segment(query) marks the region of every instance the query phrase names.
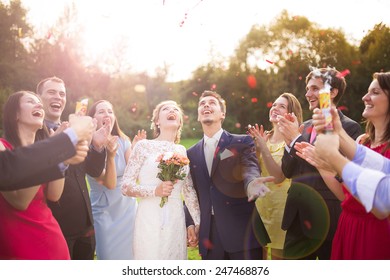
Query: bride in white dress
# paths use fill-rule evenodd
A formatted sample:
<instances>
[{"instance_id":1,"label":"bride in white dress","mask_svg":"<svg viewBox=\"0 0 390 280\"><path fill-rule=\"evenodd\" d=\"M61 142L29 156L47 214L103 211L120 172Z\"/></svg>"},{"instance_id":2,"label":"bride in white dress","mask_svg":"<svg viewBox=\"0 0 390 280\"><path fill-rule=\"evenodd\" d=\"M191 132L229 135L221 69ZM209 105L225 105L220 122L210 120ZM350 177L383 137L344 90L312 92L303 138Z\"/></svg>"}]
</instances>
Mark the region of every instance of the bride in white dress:
<instances>
[{"instance_id":1,"label":"bride in white dress","mask_svg":"<svg viewBox=\"0 0 390 280\"><path fill-rule=\"evenodd\" d=\"M157 159L160 155L166 152L173 152L186 156L186 150L184 146L177 144L180 140L180 136L183 123L183 112L177 103L173 101L164 101L157 105L153 112L152 125L156 138L152 140L140 140L134 147L124 174L122 184L122 193L127 196L139 197L139 203L135 219L133 252L134 258L142 260L151 259L158 260L181 259L187 259L187 233L183 202L183 198L197 228L200 222L200 212L198 200L189 172L189 165L185 166L186 178L178 181L174 184L168 181L163 182L156 177L159 171ZM160 201L163 196L168 196L168 200L163 207L160 207Z\"/></svg>"}]
</instances>

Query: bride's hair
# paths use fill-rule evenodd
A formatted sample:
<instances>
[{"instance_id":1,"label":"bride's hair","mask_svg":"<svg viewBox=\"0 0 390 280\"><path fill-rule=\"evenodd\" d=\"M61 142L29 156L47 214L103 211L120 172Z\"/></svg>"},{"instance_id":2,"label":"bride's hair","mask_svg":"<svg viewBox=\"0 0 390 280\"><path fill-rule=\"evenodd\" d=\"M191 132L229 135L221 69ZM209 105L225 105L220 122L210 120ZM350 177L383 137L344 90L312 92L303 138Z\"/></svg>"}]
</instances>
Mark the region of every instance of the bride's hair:
<instances>
[{"instance_id":1,"label":"bride's hair","mask_svg":"<svg viewBox=\"0 0 390 280\"><path fill-rule=\"evenodd\" d=\"M154 137L158 137L159 136L161 132L160 128L156 123L158 120L159 114L162 107L168 104L171 104L177 106L179 110L180 114L179 113L180 120L180 124L177 131L176 136L174 141L176 144L180 142L181 135L183 124L183 117L184 113L180 105L176 102L172 100L167 100L161 102L157 105L153 111L151 122L151 128L153 131Z\"/></svg>"}]
</instances>

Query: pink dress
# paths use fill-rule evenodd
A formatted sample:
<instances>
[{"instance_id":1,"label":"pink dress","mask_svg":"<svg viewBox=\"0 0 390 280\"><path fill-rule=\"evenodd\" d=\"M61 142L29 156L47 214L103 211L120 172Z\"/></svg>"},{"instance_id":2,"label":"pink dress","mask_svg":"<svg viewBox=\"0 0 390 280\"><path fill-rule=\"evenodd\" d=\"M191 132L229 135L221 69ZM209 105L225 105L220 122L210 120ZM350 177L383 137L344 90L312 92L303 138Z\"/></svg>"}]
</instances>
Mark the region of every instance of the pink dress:
<instances>
[{"instance_id":1,"label":"pink dress","mask_svg":"<svg viewBox=\"0 0 390 280\"><path fill-rule=\"evenodd\" d=\"M7 202L0 193L0 259L20 259L29 260L70 259L68 247L60 228L51 211L46 204L44 192L46 185L42 185L26 210L22 211L16 209ZM12 149L11 145L3 139L0 140L7 149Z\"/></svg>"},{"instance_id":2,"label":"pink dress","mask_svg":"<svg viewBox=\"0 0 390 280\"><path fill-rule=\"evenodd\" d=\"M382 220L378 219L371 213L367 213L362 205L343 187L345 198L342 204L342 212L339 219L336 233L333 240L331 259L358 260L390 260L390 217ZM377 152L381 151L387 143L372 149ZM387 150L383 155L390 159L390 150ZM370 148L370 145L366 145Z\"/></svg>"}]
</instances>

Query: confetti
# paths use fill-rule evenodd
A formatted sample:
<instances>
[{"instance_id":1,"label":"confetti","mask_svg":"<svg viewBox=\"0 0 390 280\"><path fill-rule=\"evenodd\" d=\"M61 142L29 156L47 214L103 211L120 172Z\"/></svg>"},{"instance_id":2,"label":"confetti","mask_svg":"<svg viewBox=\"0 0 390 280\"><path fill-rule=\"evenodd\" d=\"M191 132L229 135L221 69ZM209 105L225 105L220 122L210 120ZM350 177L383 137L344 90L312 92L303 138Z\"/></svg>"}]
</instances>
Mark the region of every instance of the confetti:
<instances>
[{"instance_id":1,"label":"confetti","mask_svg":"<svg viewBox=\"0 0 390 280\"><path fill-rule=\"evenodd\" d=\"M269 60L267 60L265 61L271 64L273 64L275 63Z\"/></svg>"},{"instance_id":2,"label":"confetti","mask_svg":"<svg viewBox=\"0 0 390 280\"><path fill-rule=\"evenodd\" d=\"M311 223L309 221L305 220L304 223L304 224L306 227L306 228L310 230L312 227Z\"/></svg>"},{"instance_id":3,"label":"confetti","mask_svg":"<svg viewBox=\"0 0 390 280\"><path fill-rule=\"evenodd\" d=\"M347 76L349 73L350 75L350 70L348 69L346 69L342 71L336 76L339 78L341 78Z\"/></svg>"},{"instance_id":4,"label":"confetti","mask_svg":"<svg viewBox=\"0 0 390 280\"><path fill-rule=\"evenodd\" d=\"M258 101L259 100L255 97L254 96L251 100L252 103L257 103Z\"/></svg>"},{"instance_id":5,"label":"confetti","mask_svg":"<svg viewBox=\"0 0 390 280\"><path fill-rule=\"evenodd\" d=\"M272 102L267 102L267 105L266 103L267 108L271 108L273 104Z\"/></svg>"},{"instance_id":6,"label":"confetti","mask_svg":"<svg viewBox=\"0 0 390 280\"><path fill-rule=\"evenodd\" d=\"M251 88L255 88L257 86L257 82L255 77L253 76L255 75L249 75L247 78L247 82L249 87Z\"/></svg>"},{"instance_id":7,"label":"confetti","mask_svg":"<svg viewBox=\"0 0 390 280\"><path fill-rule=\"evenodd\" d=\"M217 87L217 85L216 84L212 84L211 86L211 90L215 90Z\"/></svg>"},{"instance_id":8,"label":"confetti","mask_svg":"<svg viewBox=\"0 0 390 280\"><path fill-rule=\"evenodd\" d=\"M235 126L237 128L241 128L241 124L240 123L236 123Z\"/></svg>"},{"instance_id":9,"label":"confetti","mask_svg":"<svg viewBox=\"0 0 390 280\"><path fill-rule=\"evenodd\" d=\"M348 107L344 106L339 106L337 109L341 111L349 111Z\"/></svg>"}]
</instances>

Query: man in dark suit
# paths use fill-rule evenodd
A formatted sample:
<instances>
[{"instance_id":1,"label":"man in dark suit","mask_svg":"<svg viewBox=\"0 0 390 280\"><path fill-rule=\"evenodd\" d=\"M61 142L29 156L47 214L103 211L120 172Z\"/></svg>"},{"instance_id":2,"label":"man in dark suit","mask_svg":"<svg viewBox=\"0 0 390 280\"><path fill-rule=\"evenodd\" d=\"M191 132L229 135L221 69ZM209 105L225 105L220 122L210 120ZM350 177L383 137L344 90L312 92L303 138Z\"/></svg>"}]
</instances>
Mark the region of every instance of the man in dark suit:
<instances>
[{"instance_id":1,"label":"man in dark suit","mask_svg":"<svg viewBox=\"0 0 390 280\"><path fill-rule=\"evenodd\" d=\"M25 147L16 148L15 150L7 150L0 152L0 191L10 191L33 186L64 177L64 174L60 168L60 164L73 157L77 157L80 162L84 160L87 154L88 147L86 143L81 142L91 138L95 128L90 117L75 117L70 120L71 126L65 132ZM81 144L77 145L78 141Z\"/></svg>"},{"instance_id":2,"label":"man in dark suit","mask_svg":"<svg viewBox=\"0 0 390 280\"><path fill-rule=\"evenodd\" d=\"M187 151L190 162L190 170L193 182L199 198L201 214L201 221L199 231L199 249L202 259L210 260L215 259L262 259L262 252L261 245L265 245L270 241L267 233L255 207L254 199L259 196L264 196L268 189L263 183L272 180L272 177L261 178L253 140L249 135L234 135L222 129L222 123L225 119L226 107L225 102L217 92L205 91L200 98L198 106L198 119L201 123L205 137Z\"/></svg>"},{"instance_id":3,"label":"man in dark suit","mask_svg":"<svg viewBox=\"0 0 390 280\"><path fill-rule=\"evenodd\" d=\"M104 134L104 131L98 130L93 134L91 146L84 162L75 164L70 164L65 174L65 181L63 194L58 202L48 202L48 205L51 209L60 226L68 245L70 253L71 259L94 259L95 249L95 242L91 204L85 177L88 174L93 177L99 177L105 166L106 153L104 148L104 144L107 138L108 133ZM61 116L66 104L66 91L64 82L56 76L42 80L37 87L37 92L41 97L45 112L45 123L49 130L63 129L64 123L61 124Z\"/></svg>"},{"instance_id":4,"label":"man in dark suit","mask_svg":"<svg viewBox=\"0 0 390 280\"><path fill-rule=\"evenodd\" d=\"M311 119L303 123L302 133L300 133L297 123L283 116L278 123L285 138L286 146L282 162L282 169L285 176L292 179L292 184L289 190L282 225L282 229L286 230L286 238L284 246L284 257L290 259L330 259L331 248L333 238L341 211L340 201L325 183L317 169L297 155L293 144L303 141L313 143L316 137L316 133L313 127ZM322 68L311 71L306 78L306 97L311 111L319 106L319 91L328 83L330 87L331 104L337 104L344 93L346 86L346 81L339 71L329 68ZM338 111L344 130L355 140L361 133L360 125Z\"/></svg>"}]
</instances>

